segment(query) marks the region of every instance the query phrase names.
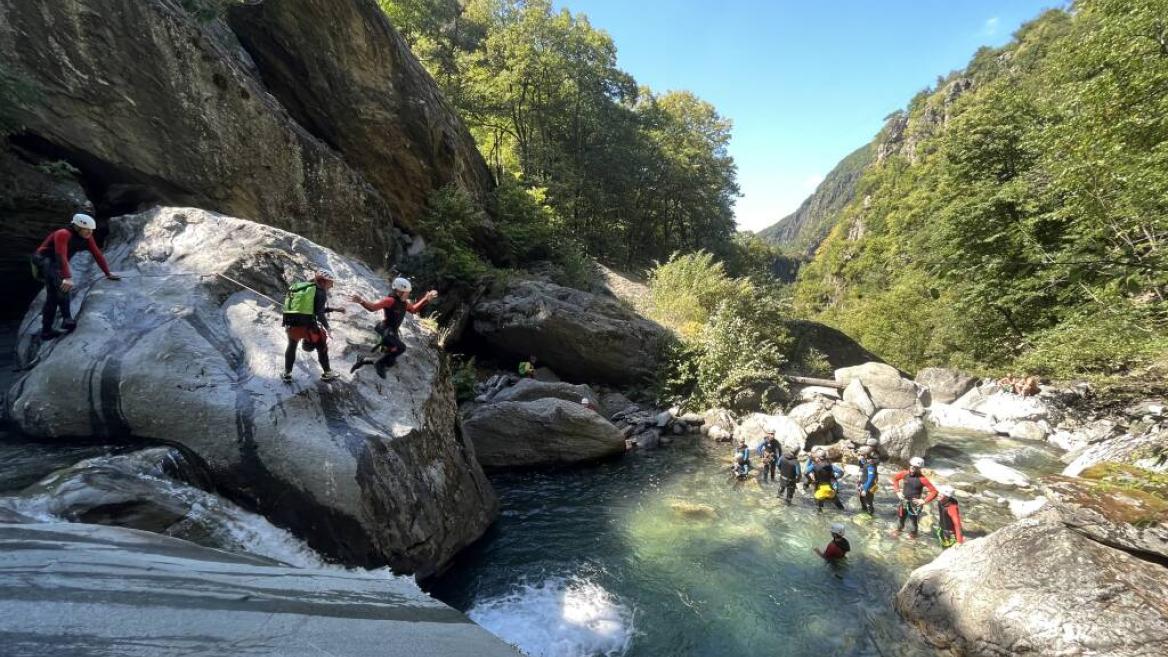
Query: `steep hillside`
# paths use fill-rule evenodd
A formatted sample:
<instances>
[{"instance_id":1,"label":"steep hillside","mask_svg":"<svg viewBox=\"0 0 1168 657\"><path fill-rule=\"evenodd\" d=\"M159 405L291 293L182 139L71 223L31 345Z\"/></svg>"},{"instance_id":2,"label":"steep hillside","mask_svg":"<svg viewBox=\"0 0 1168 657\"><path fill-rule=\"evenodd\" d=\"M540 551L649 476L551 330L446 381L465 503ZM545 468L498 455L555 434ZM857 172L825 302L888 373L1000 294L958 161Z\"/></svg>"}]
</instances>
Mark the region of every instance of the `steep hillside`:
<instances>
[{"instance_id":1,"label":"steep hillside","mask_svg":"<svg viewBox=\"0 0 1168 657\"><path fill-rule=\"evenodd\" d=\"M1061 375L1122 372L1151 360L1166 347L1168 279L1168 92L1168 47L1162 17L1168 14L1165 0L1082 0L1070 11L1050 11L1019 30L1013 42L1000 49L982 48L968 66L914 97L905 111L891 118L877 140L874 163L861 177L856 196L797 283L796 302L803 313L837 326L897 366L907 369L942 363L977 368L1015 368Z\"/></svg>"},{"instance_id":2,"label":"steep hillside","mask_svg":"<svg viewBox=\"0 0 1168 657\"><path fill-rule=\"evenodd\" d=\"M856 186L864 169L871 163L874 145L866 144L853 152L839 162L795 212L759 232L758 236L765 241L780 247L788 252L811 255L838 221L845 206L853 200Z\"/></svg>"}]
</instances>

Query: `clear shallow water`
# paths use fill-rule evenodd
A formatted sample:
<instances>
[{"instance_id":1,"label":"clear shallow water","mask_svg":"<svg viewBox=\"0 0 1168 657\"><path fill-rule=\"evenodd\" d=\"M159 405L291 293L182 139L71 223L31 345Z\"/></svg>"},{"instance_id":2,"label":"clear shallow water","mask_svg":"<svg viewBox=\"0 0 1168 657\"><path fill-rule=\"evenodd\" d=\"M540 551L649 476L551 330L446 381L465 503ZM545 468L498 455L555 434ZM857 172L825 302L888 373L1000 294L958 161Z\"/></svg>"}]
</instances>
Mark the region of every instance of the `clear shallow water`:
<instances>
[{"instance_id":1,"label":"clear shallow water","mask_svg":"<svg viewBox=\"0 0 1168 657\"><path fill-rule=\"evenodd\" d=\"M899 619L891 605L894 594L909 572L940 553L935 539L894 539L887 533L895 526L894 499L885 481L896 469L883 467L875 520L858 513L851 479L842 486L845 513L829 508L817 515L812 499L798 492L791 508L776 499L773 486L727 480L728 449L695 440L691 444L640 454L582 470L501 474L492 478L503 504L501 518L483 540L465 553L448 573L430 585L432 593L530 654L551 657L583 657L587 655L667 656L784 655L933 655ZM954 474L970 472L975 459L991 455L1031 476L1058 470L1056 453L1045 446L953 434L933 438L944 443L928 465ZM1013 520L1006 508L963 495L963 509L976 535ZM827 564L812 552L828 543L831 522L844 522L853 552L844 565ZM1034 495L1013 491L1022 500Z\"/></svg>"}]
</instances>

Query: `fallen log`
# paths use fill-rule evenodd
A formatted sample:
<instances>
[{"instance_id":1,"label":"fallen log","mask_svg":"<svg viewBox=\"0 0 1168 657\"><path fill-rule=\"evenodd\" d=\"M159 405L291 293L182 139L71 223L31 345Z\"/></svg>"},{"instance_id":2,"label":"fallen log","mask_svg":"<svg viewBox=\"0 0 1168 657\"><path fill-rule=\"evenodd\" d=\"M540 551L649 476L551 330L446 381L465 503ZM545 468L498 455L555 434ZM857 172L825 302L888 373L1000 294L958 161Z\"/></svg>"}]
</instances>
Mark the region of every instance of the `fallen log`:
<instances>
[{"instance_id":1,"label":"fallen log","mask_svg":"<svg viewBox=\"0 0 1168 657\"><path fill-rule=\"evenodd\" d=\"M833 388L842 390L846 388L846 384L832 380L790 375L784 375L785 379L790 382L799 384L820 386Z\"/></svg>"}]
</instances>

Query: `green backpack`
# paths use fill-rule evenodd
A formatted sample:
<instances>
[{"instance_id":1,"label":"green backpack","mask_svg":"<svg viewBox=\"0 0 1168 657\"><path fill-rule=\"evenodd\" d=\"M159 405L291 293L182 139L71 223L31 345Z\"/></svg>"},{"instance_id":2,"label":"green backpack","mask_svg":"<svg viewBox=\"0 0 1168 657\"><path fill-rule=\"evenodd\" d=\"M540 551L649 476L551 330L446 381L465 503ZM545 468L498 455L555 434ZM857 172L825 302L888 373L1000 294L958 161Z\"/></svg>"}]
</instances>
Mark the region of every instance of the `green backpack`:
<instances>
[{"instance_id":1,"label":"green backpack","mask_svg":"<svg viewBox=\"0 0 1168 657\"><path fill-rule=\"evenodd\" d=\"M287 293L283 308L284 315L296 315L313 316L316 290L316 284L311 282L302 282L291 285Z\"/></svg>"}]
</instances>

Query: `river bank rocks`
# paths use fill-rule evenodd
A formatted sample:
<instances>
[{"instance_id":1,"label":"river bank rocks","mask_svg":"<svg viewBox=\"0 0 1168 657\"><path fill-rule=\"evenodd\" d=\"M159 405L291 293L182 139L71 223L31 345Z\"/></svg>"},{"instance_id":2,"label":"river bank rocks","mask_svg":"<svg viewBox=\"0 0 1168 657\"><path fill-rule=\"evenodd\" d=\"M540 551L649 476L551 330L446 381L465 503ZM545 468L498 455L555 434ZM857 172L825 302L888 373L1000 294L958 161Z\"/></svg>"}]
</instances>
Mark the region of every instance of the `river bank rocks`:
<instances>
[{"instance_id":1,"label":"river bank rocks","mask_svg":"<svg viewBox=\"0 0 1168 657\"><path fill-rule=\"evenodd\" d=\"M552 397L525 401L506 401L491 403L475 408L462 421L462 431L465 439L474 446L474 452L483 467L494 469L558 466L593 461L625 452L625 437L620 430L594 410L581 405L578 400L568 401Z\"/></svg>"},{"instance_id":2,"label":"river bank rocks","mask_svg":"<svg viewBox=\"0 0 1168 657\"><path fill-rule=\"evenodd\" d=\"M932 404L950 404L964 395L978 384L978 379L961 371L944 368L931 367L920 370L915 377L916 382L929 390Z\"/></svg>"},{"instance_id":3,"label":"river bank rocks","mask_svg":"<svg viewBox=\"0 0 1168 657\"><path fill-rule=\"evenodd\" d=\"M667 331L655 323L645 319L617 300L539 280L519 280L509 284L499 293L475 304L472 314L473 331L494 348L518 357L534 354L567 380L619 385L636 383L649 379L656 370L660 352L668 338Z\"/></svg>"},{"instance_id":4,"label":"river bank rocks","mask_svg":"<svg viewBox=\"0 0 1168 657\"><path fill-rule=\"evenodd\" d=\"M1068 654L1107 657L1154 657L1168 651L1168 569L1103 544L1065 524L1049 509L983 537L945 551L933 562L913 572L896 597L897 609L933 646L956 654L983 657L1023 654L1047 655Z\"/></svg>"},{"instance_id":5,"label":"river bank rocks","mask_svg":"<svg viewBox=\"0 0 1168 657\"><path fill-rule=\"evenodd\" d=\"M521 654L453 609L427 596L408 578L356 570L288 567L270 560L227 553L176 539L128 529L81 524L0 524L0 621L5 637L3 653L28 657L103 654L131 657L175 657L201 652L277 657L323 653L324 645L353 657L403 657L407 655L442 655L452 657L517 657Z\"/></svg>"},{"instance_id":6,"label":"river bank rocks","mask_svg":"<svg viewBox=\"0 0 1168 657\"><path fill-rule=\"evenodd\" d=\"M385 294L385 283L363 265L283 230L190 208L162 208L113 220L105 255L124 280L93 282L95 270L88 257L77 258L79 321L76 332L47 344L39 342L39 299L21 326L20 358L28 370L9 393L9 415L24 433L40 438L95 436L109 440L153 440L179 444L205 464L220 492L299 535L317 550L351 564L393 566L398 572L435 573L461 548L478 538L494 518L498 504L469 444L456 431L457 411L446 365L434 345L434 336L411 317L403 324L402 335L409 349L385 381L366 371L325 384L313 354L299 354L293 384L280 382L286 340L276 305L227 280L224 275L276 299L282 298L288 285L320 268L332 269L339 281L330 296L335 307L354 292L370 299ZM329 349L338 372L375 342L374 318L350 305L355 315L334 315Z\"/></svg>"}]
</instances>

